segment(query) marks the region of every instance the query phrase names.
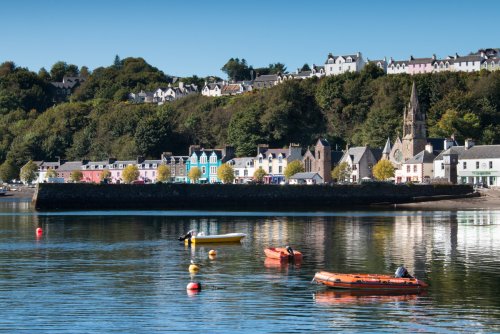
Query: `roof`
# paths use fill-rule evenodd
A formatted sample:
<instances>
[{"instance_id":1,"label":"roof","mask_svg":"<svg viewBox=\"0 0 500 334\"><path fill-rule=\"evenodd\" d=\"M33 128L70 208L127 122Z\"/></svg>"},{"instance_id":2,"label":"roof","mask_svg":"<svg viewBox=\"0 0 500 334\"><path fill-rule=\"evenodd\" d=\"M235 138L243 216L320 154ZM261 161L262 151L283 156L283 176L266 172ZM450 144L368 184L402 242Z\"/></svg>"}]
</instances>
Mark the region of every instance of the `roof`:
<instances>
[{"instance_id":1,"label":"roof","mask_svg":"<svg viewBox=\"0 0 500 334\"><path fill-rule=\"evenodd\" d=\"M432 63L436 60L433 58L415 58L411 57L409 61L409 64L427 64Z\"/></svg>"},{"instance_id":2,"label":"roof","mask_svg":"<svg viewBox=\"0 0 500 334\"><path fill-rule=\"evenodd\" d=\"M240 92L241 86L238 84L229 84L225 86L223 86L222 91L222 93L235 93Z\"/></svg>"},{"instance_id":3,"label":"roof","mask_svg":"<svg viewBox=\"0 0 500 334\"><path fill-rule=\"evenodd\" d=\"M348 149L348 153L351 157L351 159L355 165L356 164L359 163L362 157L365 153L368 148L365 146L361 147L352 147Z\"/></svg>"},{"instance_id":4,"label":"roof","mask_svg":"<svg viewBox=\"0 0 500 334\"><path fill-rule=\"evenodd\" d=\"M258 82L264 82L273 81L277 81L278 77L278 75L274 74L270 75L261 75L254 79L256 80L253 81Z\"/></svg>"},{"instance_id":5,"label":"roof","mask_svg":"<svg viewBox=\"0 0 500 334\"><path fill-rule=\"evenodd\" d=\"M59 171L69 171L80 170L82 166L82 161L70 161L62 164L58 170Z\"/></svg>"},{"instance_id":6,"label":"roof","mask_svg":"<svg viewBox=\"0 0 500 334\"><path fill-rule=\"evenodd\" d=\"M246 168L248 163L253 161L253 158L249 157L244 157L242 158L234 158L230 160L229 161L235 169L236 168Z\"/></svg>"},{"instance_id":7,"label":"roof","mask_svg":"<svg viewBox=\"0 0 500 334\"><path fill-rule=\"evenodd\" d=\"M413 157L403 163L406 164L418 164L429 163L433 163L434 159L435 159L436 155L427 151L428 150L423 150Z\"/></svg>"},{"instance_id":8,"label":"roof","mask_svg":"<svg viewBox=\"0 0 500 334\"><path fill-rule=\"evenodd\" d=\"M284 149L268 149L260 152L264 155L262 156L269 156L270 154L274 157L277 157L280 153L283 157L287 157L289 151L290 150L286 148Z\"/></svg>"},{"instance_id":9,"label":"roof","mask_svg":"<svg viewBox=\"0 0 500 334\"><path fill-rule=\"evenodd\" d=\"M302 173L297 173L290 177L290 179L313 179L314 177L318 177L322 179L322 178L318 173L310 172L300 172Z\"/></svg>"},{"instance_id":10,"label":"roof","mask_svg":"<svg viewBox=\"0 0 500 334\"><path fill-rule=\"evenodd\" d=\"M222 151L220 150L214 149L210 149L206 150L205 149L201 150L197 150L192 153L195 154L199 157L204 153L208 157L210 157L214 152L218 159L221 159L222 157Z\"/></svg>"},{"instance_id":11,"label":"roof","mask_svg":"<svg viewBox=\"0 0 500 334\"><path fill-rule=\"evenodd\" d=\"M464 149L462 153L459 156L460 159L496 159L500 158L500 145L478 145L472 147L468 149Z\"/></svg>"},{"instance_id":12,"label":"roof","mask_svg":"<svg viewBox=\"0 0 500 334\"><path fill-rule=\"evenodd\" d=\"M383 154L390 154L391 150L390 138L388 138L385 145L383 150L382 151Z\"/></svg>"},{"instance_id":13,"label":"roof","mask_svg":"<svg viewBox=\"0 0 500 334\"><path fill-rule=\"evenodd\" d=\"M455 61L457 62L474 61L481 61L485 60L485 57L483 57L480 55L469 55L467 56L461 56L457 57Z\"/></svg>"},{"instance_id":14,"label":"roof","mask_svg":"<svg viewBox=\"0 0 500 334\"><path fill-rule=\"evenodd\" d=\"M436 157L435 160L441 160L443 159L443 155L448 154L458 154L460 157L461 155L465 149L465 147L463 146L453 146L449 148L449 149L441 151Z\"/></svg>"}]
</instances>

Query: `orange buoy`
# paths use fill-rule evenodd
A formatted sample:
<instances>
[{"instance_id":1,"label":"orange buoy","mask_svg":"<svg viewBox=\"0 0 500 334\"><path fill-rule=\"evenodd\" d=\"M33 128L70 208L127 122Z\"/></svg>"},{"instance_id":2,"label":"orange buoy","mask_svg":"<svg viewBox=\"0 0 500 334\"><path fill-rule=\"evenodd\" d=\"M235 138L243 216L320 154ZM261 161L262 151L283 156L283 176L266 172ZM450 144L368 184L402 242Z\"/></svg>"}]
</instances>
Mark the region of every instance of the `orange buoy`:
<instances>
[{"instance_id":1,"label":"orange buoy","mask_svg":"<svg viewBox=\"0 0 500 334\"><path fill-rule=\"evenodd\" d=\"M42 228L38 227L36 230L36 234L39 236L43 234L43 232Z\"/></svg>"},{"instance_id":2,"label":"orange buoy","mask_svg":"<svg viewBox=\"0 0 500 334\"><path fill-rule=\"evenodd\" d=\"M201 289L201 284L198 282L190 282L187 286L187 290L193 290L200 291Z\"/></svg>"},{"instance_id":3,"label":"orange buoy","mask_svg":"<svg viewBox=\"0 0 500 334\"><path fill-rule=\"evenodd\" d=\"M193 263L194 264L190 264L189 268L189 272L191 273L195 273L199 271L199 266Z\"/></svg>"},{"instance_id":4,"label":"orange buoy","mask_svg":"<svg viewBox=\"0 0 500 334\"><path fill-rule=\"evenodd\" d=\"M216 255L216 251L212 249L213 250L210 250L208 254L211 256L215 256Z\"/></svg>"}]
</instances>

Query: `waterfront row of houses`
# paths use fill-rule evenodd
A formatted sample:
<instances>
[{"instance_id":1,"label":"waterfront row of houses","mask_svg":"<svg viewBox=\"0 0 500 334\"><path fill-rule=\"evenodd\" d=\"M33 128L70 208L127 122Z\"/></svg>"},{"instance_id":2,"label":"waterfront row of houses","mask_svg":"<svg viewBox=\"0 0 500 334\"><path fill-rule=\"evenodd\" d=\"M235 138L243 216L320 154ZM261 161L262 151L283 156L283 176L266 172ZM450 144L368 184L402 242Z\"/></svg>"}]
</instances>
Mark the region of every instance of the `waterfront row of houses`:
<instances>
[{"instance_id":1,"label":"waterfront row of houses","mask_svg":"<svg viewBox=\"0 0 500 334\"><path fill-rule=\"evenodd\" d=\"M131 92L128 97L130 102L135 103L155 103L161 105L167 102L173 101L186 96L193 94L198 93L198 87L193 84L184 84L181 80L176 87L169 83L167 87L160 87L153 91L141 91L137 93Z\"/></svg>"},{"instance_id":2,"label":"waterfront row of houses","mask_svg":"<svg viewBox=\"0 0 500 334\"><path fill-rule=\"evenodd\" d=\"M217 149L205 149L195 145L190 146L187 156L176 156L166 152L158 160L148 160L141 158L123 161L112 159L101 161L65 161L59 160L55 162L37 161L38 175L36 182L46 182L48 170L55 170L58 182L69 182L73 171L78 170L82 172L82 182L100 182L103 171L107 169L110 173L109 182L116 183L123 182L122 171L129 165L138 166L140 182L156 183L158 166L164 164L170 167L171 173L170 181L190 183L189 172L194 166L202 171L198 183L217 183L221 181L217 176L217 172L221 165L227 163L234 169L235 183L247 183L253 181L255 171L261 167L267 175L263 178L265 183L278 184L285 182L285 170L291 161L300 161L304 169L305 173L291 177L289 183L331 183L331 171L334 166L344 162L348 165L348 175L345 181L355 183L373 179L373 167L382 159L389 160L396 169L394 183L410 182L421 183L440 181L500 186L500 145L474 145L473 140L468 140L461 146L452 138L428 138L426 130L426 114L420 109L415 82L413 82L410 99L403 115L403 136L392 143L388 138L383 149L366 147L348 147L343 151L332 150L327 140L320 138L311 149L292 144L285 148L270 148L265 144L258 145L256 157L235 157L234 148L230 146Z\"/></svg>"}]
</instances>

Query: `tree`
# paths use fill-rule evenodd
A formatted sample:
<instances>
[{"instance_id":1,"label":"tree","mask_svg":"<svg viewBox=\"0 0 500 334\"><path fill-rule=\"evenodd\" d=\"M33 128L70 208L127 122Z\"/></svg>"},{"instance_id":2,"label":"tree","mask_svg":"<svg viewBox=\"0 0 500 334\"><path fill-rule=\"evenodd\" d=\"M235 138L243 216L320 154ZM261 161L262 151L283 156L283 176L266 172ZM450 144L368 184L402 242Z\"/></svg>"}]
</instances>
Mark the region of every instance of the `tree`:
<instances>
[{"instance_id":1,"label":"tree","mask_svg":"<svg viewBox=\"0 0 500 334\"><path fill-rule=\"evenodd\" d=\"M106 183L109 182L110 176L111 178L111 173L108 169L104 169L101 173L100 175L100 179L101 181Z\"/></svg>"},{"instance_id":2,"label":"tree","mask_svg":"<svg viewBox=\"0 0 500 334\"><path fill-rule=\"evenodd\" d=\"M306 63L305 63L300 70L301 71L311 71L311 70L310 66Z\"/></svg>"},{"instance_id":3,"label":"tree","mask_svg":"<svg viewBox=\"0 0 500 334\"><path fill-rule=\"evenodd\" d=\"M115 57L113 66L118 69L122 67L122 61L121 61L119 56L117 54Z\"/></svg>"},{"instance_id":4,"label":"tree","mask_svg":"<svg viewBox=\"0 0 500 334\"><path fill-rule=\"evenodd\" d=\"M71 181L75 182L77 183L81 181L83 177L83 173L79 170L75 170L71 172L70 177Z\"/></svg>"},{"instance_id":5,"label":"tree","mask_svg":"<svg viewBox=\"0 0 500 334\"><path fill-rule=\"evenodd\" d=\"M8 182L13 179L16 178L18 171L15 166L14 162L11 160L7 159L0 167L0 179L4 181L4 182Z\"/></svg>"},{"instance_id":6,"label":"tree","mask_svg":"<svg viewBox=\"0 0 500 334\"><path fill-rule=\"evenodd\" d=\"M304 168L300 160L295 160L291 162L290 162L285 169L284 174L286 179L288 180L294 175L297 173L299 173L304 172Z\"/></svg>"},{"instance_id":7,"label":"tree","mask_svg":"<svg viewBox=\"0 0 500 334\"><path fill-rule=\"evenodd\" d=\"M253 176L254 180L260 183L262 183L264 178L267 174L263 168L261 167L260 167L254 172Z\"/></svg>"},{"instance_id":8,"label":"tree","mask_svg":"<svg viewBox=\"0 0 500 334\"><path fill-rule=\"evenodd\" d=\"M228 79L235 81L248 80L250 79L250 70L245 59L240 60L239 58L231 58L220 70L227 74Z\"/></svg>"},{"instance_id":9,"label":"tree","mask_svg":"<svg viewBox=\"0 0 500 334\"><path fill-rule=\"evenodd\" d=\"M234 171L233 169L229 164L225 163L220 166L217 171L217 176L224 184L228 184L233 182L235 178Z\"/></svg>"},{"instance_id":10,"label":"tree","mask_svg":"<svg viewBox=\"0 0 500 334\"><path fill-rule=\"evenodd\" d=\"M31 160L21 168L20 173L20 178L24 183L29 184L37 178L37 176L38 166Z\"/></svg>"},{"instance_id":11,"label":"tree","mask_svg":"<svg viewBox=\"0 0 500 334\"><path fill-rule=\"evenodd\" d=\"M373 168L373 173L374 177L378 180L386 180L392 177L394 177L395 173L395 169L393 165L390 161L385 159L381 159Z\"/></svg>"},{"instance_id":12,"label":"tree","mask_svg":"<svg viewBox=\"0 0 500 334\"><path fill-rule=\"evenodd\" d=\"M46 176L44 176L48 179L49 178L53 178L57 177L57 173L54 169L50 168L49 168L46 173Z\"/></svg>"},{"instance_id":13,"label":"tree","mask_svg":"<svg viewBox=\"0 0 500 334\"><path fill-rule=\"evenodd\" d=\"M124 182L127 183L131 183L136 180L138 179L140 174L137 166L135 165L127 165L129 166L125 167L122 173L122 177Z\"/></svg>"},{"instance_id":14,"label":"tree","mask_svg":"<svg viewBox=\"0 0 500 334\"><path fill-rule=\"evenodd\" d=\"M52 79L51 78L49 72L43 67L39 70L38 75L38 77L42 80L48 82Z\"/></svg>"},{"instance_id":15,"label":"tree","mask_svg":"<svg viewBox=\"0 0 500 334\"><path fill-rule=\"evenodd\" d=\"M160 164L157 169L157 176L156 178L158 182L162 182L169 181L171 177L171 171L170 167L164 164Z\"/></svg>"},{"instance_id":16,"label":"tree","mask_svg":"<svg viewBox=\"0 0 500 334\"><path fill-rule=\"evenodd\" d=\"M200 168L196 167L192 167L189 172L188 174L188 178L192 180L193 183L197 183L199 179L200 179L202 174Z\"/></svg>"},{"instance_id":17,"label":"tree","mask_svg":"<svg viewBox=\"0 0 500 334\"><path fill-rule=\"evenodd\" d=\"M346 182L350 181L351 168L347 162L342 162L334 168L331 173L332 179L337 180L337 182Z\"/></svg>"},{"instance_id":18,"label":"tree","mask_svg":"<svg viewBox=\"0 0 500 334\"><path fill-rule=\"evenodd\" d=\"M270 74L282 74L286 73L287 69L285 65L281 63L277 62L279 63L271 64L269 66L269 70Z\"/></svg>"}]
</instances>

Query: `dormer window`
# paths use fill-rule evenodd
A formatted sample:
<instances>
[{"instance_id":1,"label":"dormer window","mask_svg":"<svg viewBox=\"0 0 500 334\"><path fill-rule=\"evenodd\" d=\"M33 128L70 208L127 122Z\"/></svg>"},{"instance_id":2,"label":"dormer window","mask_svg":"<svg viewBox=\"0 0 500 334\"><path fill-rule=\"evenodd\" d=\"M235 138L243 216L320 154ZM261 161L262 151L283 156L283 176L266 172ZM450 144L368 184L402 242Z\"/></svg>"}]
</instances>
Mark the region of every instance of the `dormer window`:
<instances>
[{"instance_id":1,"label":"dormer window","mask_svg":"<svg viewBox=\"0 0 500 334\"><path fill-rule=\"evenodd\" d=\"M202 163L207 163L207 159L206 155L202 155L200 158L200 163L204 164Z\"/></svg>"},{"instance_id":2,"label":"dormer window","mask_svg":"<svg viewBox=\"0 0 500 334\"><path fill-rule=\"evenodd\" d=\"M258 159L260 165L261 163L262 165L263 160L262 157L259 157L259 161Z\"/></svg>"},{"instance_id":3,"label":"dormer window","mask_svg":"<svg viewBox=\"0 0 500 334\"><path fill-rule=\"evenodd\" d=\"M270 163L272 163L272 159L273 159L271 155L268 157L269 164Z\"/></svg>"},{"instance_id":4,"label":"dormer window","mask_svg":"<svg viewBox=\"0 0 500 334\"><path fill-rule=\"evenodd\" d=\"M283 159L282 158L281 154L278 158L278 162L281 164Z\"/></svg>"},{"instance_id":5,"label":"dormer window","mask_svg":"<svg viewBox=\"0 0 500 334\"><path fill-rule=\"evenodd\" d=\"M210 158L210 163L217 163L217 156L214 154L212 154Z\"/></svg>"},{"instance_id":6,"label":"dormer window","mask_svg":"<svg viewBox=\"0 0 500 334\"><path fill-rule=\"evenodd\" d=\"M194 154L191 158L191 162L192 164L196 164L197 162L197 156L195 155Z\"/></svg>"}]
</instances>

